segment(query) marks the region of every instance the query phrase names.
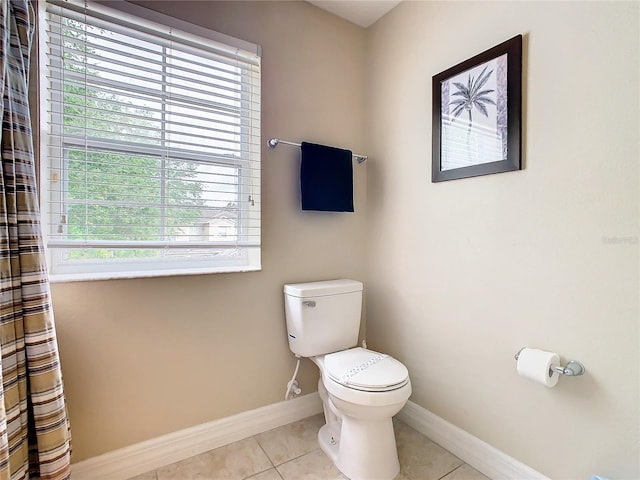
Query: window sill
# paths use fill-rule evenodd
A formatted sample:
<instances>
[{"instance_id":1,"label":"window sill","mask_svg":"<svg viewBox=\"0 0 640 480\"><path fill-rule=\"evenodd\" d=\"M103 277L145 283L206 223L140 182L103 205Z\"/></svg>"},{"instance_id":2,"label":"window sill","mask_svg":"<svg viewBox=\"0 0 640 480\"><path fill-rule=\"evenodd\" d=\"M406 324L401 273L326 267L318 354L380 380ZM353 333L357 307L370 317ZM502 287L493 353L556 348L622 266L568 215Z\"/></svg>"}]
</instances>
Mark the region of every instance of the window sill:
<instances>
[{"instance_id":1,"label":"window sill","mask_svg":"<svg viewBox=\"0 0 640 480\"><path fill-rule=\"evenodd\" d=\"M252 272L261 270L261 266L240 266L236 267L224 266L224 267L201 269L178 269L159 271L134 271L112 272L75 273L71 274L50 274L49 279L50 283L65 283L89 281L95 281L144 278L163 277L194 275L216 274L221 273L229 273Z\"/></svg>"}]
</instances>

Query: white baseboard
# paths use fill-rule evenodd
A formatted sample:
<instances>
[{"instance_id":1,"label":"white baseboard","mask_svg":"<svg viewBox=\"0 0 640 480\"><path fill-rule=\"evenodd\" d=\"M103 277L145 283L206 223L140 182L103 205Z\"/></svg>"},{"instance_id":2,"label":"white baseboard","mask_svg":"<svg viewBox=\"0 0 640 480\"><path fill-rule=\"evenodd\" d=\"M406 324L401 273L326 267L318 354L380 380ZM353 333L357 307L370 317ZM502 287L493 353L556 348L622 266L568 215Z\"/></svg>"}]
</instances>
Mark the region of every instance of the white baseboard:
<instances>
[{"instance_id":1,"label":"white baseboard","mask_svg":"<svg viewBox=\"0 0 640 480\"><path fill-rule=\"evenodd\" d=\"M549 478L507 455L483 441L409 400L406 405L397 416L401 420L450 452L477 470L493 480L515 479L524 480L550 480Z\"/></svg>"},{"instance_id":2,"label":"white baseboard","mask_svg":"<svg viewBox=\"0 0 640 480\"><path fill-rule=\"evenodd\" d=\"M124 480L190 457L308 417L322 412L322 402L316 392L290 400L277 403L161 436L72 464L72 479L77 480Z\"/></svg>"},{"instance_id":3,"label":"white baseboard","mask_svg":"<svg viewBox=\"0 0 640 480\"><path fill-rule=\"evenodd\" d=\"M190 457L322 412L322 403L317 392L287 401L277 403L168 434L81 461L72 465L72 479L77 480L125 480L141 474ZM545 476L411 401L397 414L400 419L491 479L551 480Z\"/></svg>"}]
</instances>

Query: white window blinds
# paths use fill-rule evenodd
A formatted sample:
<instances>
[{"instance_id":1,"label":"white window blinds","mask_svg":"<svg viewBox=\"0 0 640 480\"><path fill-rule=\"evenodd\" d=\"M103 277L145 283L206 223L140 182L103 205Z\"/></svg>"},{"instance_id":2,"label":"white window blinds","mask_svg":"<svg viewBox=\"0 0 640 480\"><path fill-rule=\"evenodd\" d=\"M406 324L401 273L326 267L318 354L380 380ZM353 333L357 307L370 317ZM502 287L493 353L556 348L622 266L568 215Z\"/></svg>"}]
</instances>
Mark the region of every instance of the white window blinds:
<instances>
[{"instance_id":1,"label":"white window blinds","mask_svg":"<svg viewBox=\"0 0 640 480\"><path fill-rule=\"evenodd\" d=\"M45 100L48 135L42 148L47 190L43 192L45 218L49 218L48 245L52 278L103 278L260 269L260 48L121 1L124 12L93 3L54 0L46 3L46 34L41 50L46 65Z\"/></svg>"}]
</instances>

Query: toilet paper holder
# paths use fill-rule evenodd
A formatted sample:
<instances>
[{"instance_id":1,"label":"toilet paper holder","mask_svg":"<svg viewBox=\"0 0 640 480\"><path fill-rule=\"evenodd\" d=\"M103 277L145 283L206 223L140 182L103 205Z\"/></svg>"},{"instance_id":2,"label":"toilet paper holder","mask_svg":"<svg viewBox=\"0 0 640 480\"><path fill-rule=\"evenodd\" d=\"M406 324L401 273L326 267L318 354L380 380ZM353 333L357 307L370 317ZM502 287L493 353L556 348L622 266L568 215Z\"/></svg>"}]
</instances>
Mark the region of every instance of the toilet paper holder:
<instances>
[{"instance_id":1,"label":"toilet paper holder","mask_svg":"<svg viewBox=\"0 0 640 480\"><path fill-rule=\"evenodd\" d=\"M570 360L566 366L556 365L552 365L551 369L559 374L566 376L577 376L585 374L585 369L582 363L578 361L574 360ZM522 351L527 347L522 347L515 355L515 360L517 361Z\"/></svg>"}]
</instances>

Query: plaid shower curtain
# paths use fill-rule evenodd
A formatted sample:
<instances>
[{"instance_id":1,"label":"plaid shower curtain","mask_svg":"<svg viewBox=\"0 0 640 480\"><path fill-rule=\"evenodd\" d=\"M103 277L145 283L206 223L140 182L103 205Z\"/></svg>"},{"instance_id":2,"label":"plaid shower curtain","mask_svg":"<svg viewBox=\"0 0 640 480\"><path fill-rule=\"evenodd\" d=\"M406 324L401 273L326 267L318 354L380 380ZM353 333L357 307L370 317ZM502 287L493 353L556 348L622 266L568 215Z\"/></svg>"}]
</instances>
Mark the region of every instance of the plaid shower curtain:
<instances>
[{"instance_id":1,"label":"plaid shower curtain","mask_svg":"<svg viewBox=\"0 0 640 480\"><path fill-rule=\"evenodd\" d=\"M70 433L64 393L41 233L28 98L29 56L34 25L33 10L27 0L0 0L0 59L2 99L1 115L2 121L0 189L0 479L70 479Z\"/></svg>"}]
</instances>

